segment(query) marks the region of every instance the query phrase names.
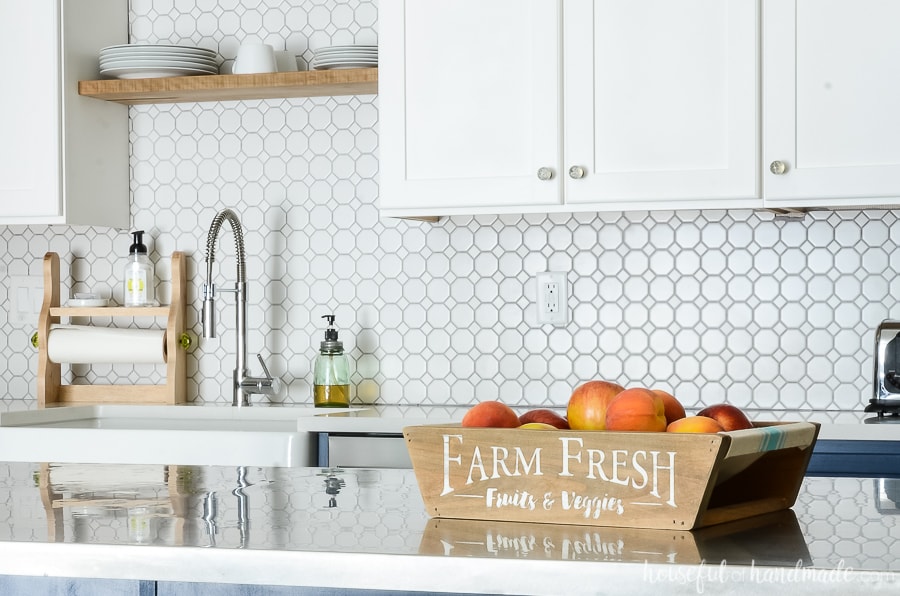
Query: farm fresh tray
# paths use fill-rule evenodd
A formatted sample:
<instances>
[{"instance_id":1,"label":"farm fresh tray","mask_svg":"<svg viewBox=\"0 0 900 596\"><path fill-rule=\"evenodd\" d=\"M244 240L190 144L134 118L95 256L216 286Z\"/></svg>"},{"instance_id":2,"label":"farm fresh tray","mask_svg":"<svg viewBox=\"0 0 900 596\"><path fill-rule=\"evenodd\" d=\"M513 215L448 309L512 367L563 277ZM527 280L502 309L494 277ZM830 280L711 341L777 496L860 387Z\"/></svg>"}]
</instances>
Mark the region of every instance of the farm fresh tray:
<instances>
[{"instance_id":1,"label":"farm fresh tray","mask_svg":"<svg viewBox=\"0 0 900 596\"><path fill-rule=\"evenodd\" d=\"M688 530L790 508L794 504L820 428L815 422L757 423L752 429L715 433L683 433L464 428L458 425L410 426L403 431L425 506L431 517L623 527Z\"/></svg>"}]
</instances>

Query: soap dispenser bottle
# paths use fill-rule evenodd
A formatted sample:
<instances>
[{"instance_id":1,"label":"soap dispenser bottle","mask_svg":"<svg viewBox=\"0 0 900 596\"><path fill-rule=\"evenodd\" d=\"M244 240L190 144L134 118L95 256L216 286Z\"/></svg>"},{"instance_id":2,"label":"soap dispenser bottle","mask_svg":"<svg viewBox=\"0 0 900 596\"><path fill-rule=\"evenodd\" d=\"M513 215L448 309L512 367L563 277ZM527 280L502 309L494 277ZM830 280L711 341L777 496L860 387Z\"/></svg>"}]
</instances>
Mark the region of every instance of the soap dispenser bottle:
<instances>
[{"instance_id":1,"label":"soap dispenser bottle","mask_svg":"<svg viewBox=\"0 0 900 596\"><path fill-rule=\"evenodd\" d=\"M320 344L320 352L315 359L314 370L313 397L315 407L350 407L350 384L349 361L343 350L343 344L338 338L338 333L334 326L335 315L326 315L321 317L328 320L328 327L325 332L325 339Z\"/></svg>"},{"instance_id":2,"label":"soap dispenser bottle","mask_svg":"<svg viewBox=\"0 0 900 596\"><path fill-rule=\"evenodd\" d=\"M134 231L133 236L133 242L130 247L124 270L124 306L152 306L156 304L155 297L155 277L154 268L148 256L148 251L146 246L143 242L144 231Z\"/></svg>"}]
</instances>

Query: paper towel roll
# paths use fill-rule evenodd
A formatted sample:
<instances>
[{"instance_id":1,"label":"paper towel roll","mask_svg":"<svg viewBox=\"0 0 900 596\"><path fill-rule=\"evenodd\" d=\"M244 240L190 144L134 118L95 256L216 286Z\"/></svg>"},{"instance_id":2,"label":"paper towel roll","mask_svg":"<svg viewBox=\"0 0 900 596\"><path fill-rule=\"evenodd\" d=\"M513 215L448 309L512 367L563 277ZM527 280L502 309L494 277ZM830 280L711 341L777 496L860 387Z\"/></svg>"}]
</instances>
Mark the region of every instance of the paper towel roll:
<instances>
[{"instance_id":1,"label":"paper towel roll","mask_svg":"<svg viewBox=\"0 0 900 596\"><path fill-rule=\"evenodd\" d=\"M136 364L141 363L162 364L166 362L166 331L153 329L131 329L68 325L53 325L50 330L47 344L49 361L56 363L89 364L114 364L121 363Z\"/></svg>"}]
</instances>

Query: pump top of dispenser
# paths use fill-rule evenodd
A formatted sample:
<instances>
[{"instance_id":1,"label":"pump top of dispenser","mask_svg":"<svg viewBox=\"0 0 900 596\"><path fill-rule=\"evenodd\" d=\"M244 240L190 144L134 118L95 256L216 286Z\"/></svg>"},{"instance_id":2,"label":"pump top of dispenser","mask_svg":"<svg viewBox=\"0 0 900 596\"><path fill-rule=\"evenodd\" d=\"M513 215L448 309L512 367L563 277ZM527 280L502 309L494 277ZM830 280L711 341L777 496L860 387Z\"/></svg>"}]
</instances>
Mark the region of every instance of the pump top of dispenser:
<instances>
[{"instance_id":1,"label":"pump top of dispenser","mask_svg":"<svg viewBox=\"0 0 900 596\"><path fill-rule=\"evenodd\" d=\"M343 353L343 344L338 338L338 333L334 325L335 315L325 315L320 318L327 319L328 323L328 327L325 332L325 338L320 344L320 351L324 354L339 354Z\"/></svg>"},{"instance_id":2,"label":"pump top of dispenser","mask_svg":"<svg viewBox=\"0 0 900 596\"><path fill-rule=\"evenodd\" d=\"M146 255L148 252L147 248L145 244L143 244L143 238L144 230L132 232L133 242L129 249L129 255L136 255L134 254Z\"/></svg>"}]
</instances>

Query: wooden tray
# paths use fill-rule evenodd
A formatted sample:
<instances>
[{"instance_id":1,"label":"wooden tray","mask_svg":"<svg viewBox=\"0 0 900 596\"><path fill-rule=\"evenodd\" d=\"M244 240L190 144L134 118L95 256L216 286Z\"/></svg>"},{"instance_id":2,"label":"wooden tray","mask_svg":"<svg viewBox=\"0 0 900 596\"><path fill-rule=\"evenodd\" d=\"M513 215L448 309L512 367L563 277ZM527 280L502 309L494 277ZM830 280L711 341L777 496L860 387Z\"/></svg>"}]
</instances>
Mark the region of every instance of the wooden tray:
<instances>
[{"instance_id":1,"label":"wooden tray","mask_svg":"<svg viewBox=\"0 0 900 596\"><path fill-rule=\"evenodd\" d=\"M819 431L818 423L798 422L794 423L758 423L754 429L712 434L694 434L594 431L546 431L517 429L463 428L458 425L410 426L403 430L423 500L431 517L623 527L688 530L790 508L795 501Z\"/></svg>"}]
</instances>

